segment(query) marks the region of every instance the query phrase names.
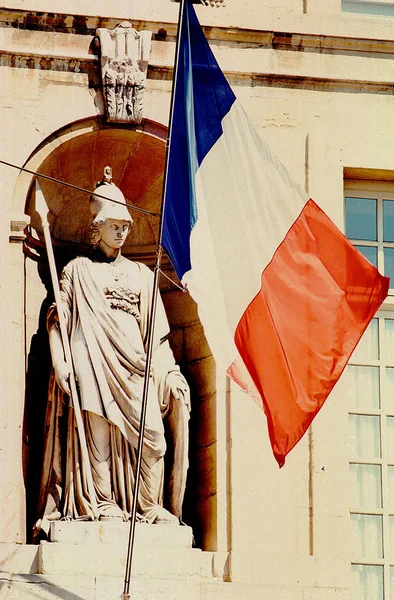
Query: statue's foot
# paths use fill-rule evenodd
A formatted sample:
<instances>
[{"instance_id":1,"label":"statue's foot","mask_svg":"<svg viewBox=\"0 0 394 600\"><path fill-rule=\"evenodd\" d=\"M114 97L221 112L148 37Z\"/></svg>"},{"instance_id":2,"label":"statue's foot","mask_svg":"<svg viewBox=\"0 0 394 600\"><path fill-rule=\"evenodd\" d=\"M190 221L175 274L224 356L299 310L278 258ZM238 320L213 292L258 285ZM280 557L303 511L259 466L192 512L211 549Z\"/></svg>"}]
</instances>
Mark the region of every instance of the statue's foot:
<instances>
[{"instance_id":1,"label":"statue's foot","mask_svg":"<svg viewBox=\"0 0 394 600\"><path fill-rule=\"evenodd\" d=\"M108 520L119 519L124 520L124 514L122 510L116 505L112 504L109 504L102 507L100 507L100 513L99 520L102 521Z\"/></svg>"},{"instance_id":2,"label":"statue's foot","mask_svg":"<svg viewBox=\"0 0 394 600\"><path fill-rule=\"evenodd\" d=\"M158 506L158 513L153 523L156 524L165 524L165 525L169 524L178 525L179 523L179 519L168 511L162 507Z\"/></svg>"},{"instance_id":3,"label":"statue's foot","mask_svg":"<svg viewBox=\"0 0 394 600\"><path fill-rule=\"evenodd\" d=\"M47 521L56 521L61 519L62 517L61 513L57 510L55 510L50 514L45 517L49 520Z\"/></svg>"}]
</instances>

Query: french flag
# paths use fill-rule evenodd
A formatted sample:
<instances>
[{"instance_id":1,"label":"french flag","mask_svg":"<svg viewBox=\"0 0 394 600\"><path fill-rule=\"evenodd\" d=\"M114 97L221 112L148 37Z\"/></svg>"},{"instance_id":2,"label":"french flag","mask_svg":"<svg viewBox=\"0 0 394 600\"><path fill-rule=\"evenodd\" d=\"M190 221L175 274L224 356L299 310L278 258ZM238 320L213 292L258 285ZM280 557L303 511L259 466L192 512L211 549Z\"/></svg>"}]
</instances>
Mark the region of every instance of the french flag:
<instances>
[{"instance_id":1,"label":"french flag","mask_svg":"<svg viewBox=\"0 0 394 600\"><path fill-rule=\"evenodd\" d=\"M253 128L220 69L202 31L191 2L186 0L180 25L179 54L169 152L162 241L178 275L196 302L206 337L217 360L223 361L229 375L260 402L266 415L272 450L280 467L284 464L286 456L304 434L340 376L365 329L388 293L389 279L383 276L361 255L313 200L309 199Z\"/></svg>"}]
</instances>

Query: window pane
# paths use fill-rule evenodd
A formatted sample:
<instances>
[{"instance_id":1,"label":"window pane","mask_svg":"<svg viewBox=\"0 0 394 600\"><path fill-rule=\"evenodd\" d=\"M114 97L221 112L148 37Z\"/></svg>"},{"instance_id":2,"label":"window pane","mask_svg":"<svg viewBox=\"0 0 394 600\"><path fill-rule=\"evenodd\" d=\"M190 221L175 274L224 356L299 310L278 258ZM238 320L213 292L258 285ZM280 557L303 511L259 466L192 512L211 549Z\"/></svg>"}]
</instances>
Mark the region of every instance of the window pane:
<instances>
[{"instance_id":1,"label":"window pane","mask_svg":"<svg viewBox=\"0 0 394 600\"><path fill-rule=\"evenodd\" d=\"M367 246L355 245L355 249L356 247L370 263L377 267L377 248L375 247Z\"/></svg>"},{"instance_id":2,"label":"window pane","mask_svg":"<svg viewBox=\"0 0 394 600\"><path fill-rule=\"evenodd\" d=\"M394 558L394 517L390 515L389 520L389 529L390 547L390 559Z\"/></svg>"},{"instance_id":3,"label":"window pane","mask_svg":"<svg viewBox=\"0 0 394 600\"><path fill-rule=\"evenodd\" d=\"M349 438L348 443L351 459L360 458L380 458L381 454L380 445L380 416L353 415L349 415Z\"/></svg>"},{"instance_id":4,"label":"window pane","mask_svg":"<svg viewBox=\"0 0 394 600\"><path fill-rule=\"evenodd\" d=\"M390 598L394 599L394 567L390 567Z\"/></svg>"},{"instance_id":5,"label":"window pane","mask_svg":"<svg viewBox=\"0 0 394 600\"><path fill-rule=\"evenodd\" d=\"M394 365L394 319L384 319L384 339L385 337L384 349L385 361L389 364Z\"/></svg>"},{"instance_id":6,"label":"window pane","mask_svg":"<svg viewBox=\"0 0 394 600\"><path fill-rule=\"evenodd\" d=\"M342 0L341 7L342 12L358 13L365 14L384 16L394 16L394 5L389 3L383 2L365 2L362 0Z\"/></svg>"},{"instance_id":7,"label":"window pane","mask_svg":"<svg viewBox=\"0 0 394 600\"><path fill-rule=\"evenodd\" d=\"M394 466L388 466L388 493L387 504L389 509L393 509L394 507ZM386 499L385 502L386 504Z\"/></svg>"},{"instance_id":8,"label":"window pane","mask_svg":"<svg viewBox=\"0 0 394 600\"><path fill-rule=\"evenodd\" d=\"M355 585L357 593L356 596L359 600L383 600L383 567L379 566L359 565L352 565L352 572L356 578Z\"/></svg>"},{"instance_id":9,"label":"window pane","mask_svg":"<svg viewBox=\"0 0 394 600\"><path fill-rule=\"evenodd\" d=\"M369 367L348 365L344 375L344 379L347 386L349 402L349 407L354 410L358 408L368 409L369 408L380 408L379 385L379 367Z\"/></svg>"},{"instance_id":10,"label":"window pane","mask_svg":"<svg viewBox=\"0 0 394 600\"><path fill-rule=\"evenodd\" d=\"M394 201L390 200L383 200L383 240L386 242L394 242Z\"/></svg>"},{"instance_id":11,"label":"window pane","mask_svg":"<svg viewBox=\"0 0 394 600\"><path fill-rule=\"evenodd\" d=\"M386 380L385 381L385 388L384 405L386 412L394 414L394 368L390 367L385 369Z\"/></svg>"},{"instance_id":12,"label":"window pane","mask_svg":"<svg viewBox=\"0 0 394 600\"><path fill-rule=\"evenodd\" d=\"M360 341L351 357L351 363L368 362L372 360L379 360L378 333L378 319L374 318L363 335ZM393 336L394 338L394 331Z\"/></svg>"},{"instance_id":13,"label":"window pane","mask_svg":"<svg viewBox=\"0 0 394 600\"><path fill-rule=\"evenodd\" d=\"M384 274L389 277L391 278L390 287L394 287L394 248L384 248Z\"/></svg>"},{"instance_id":14,"label":"window pane","mask_svg":"<svg viewBox=\"0 0 394 600\"><path fill-rule=\"evenodd\" d=\"M345 200L346 222L346 234L348 238L353 239L368 240L373 241L377 239L376 199L356 198L347 197Z\"/></svg>"},{"instance_id":15,"label":"window pane","mask_svg":"<svg viewBox=\"0 0 394 600\"><path fill-rule=\"evenodd\" d=\"M379 465L350 464L350 503L352 508L382 508L381 491L381 469Z\"/></svg>"},{"instance_id":16,"label":"window pane","mask_svg":"<svg viewBox=\"0 0 394 600\"><path fill-rule=\"evenodd\" d=\"M387 417L387 438L388 454L388 458L390 461L394 461L394 417Z\"/></svg>"},{"instance_id":17,"label":"window pane","mask_svg":"<svg viewBox=\"0 0 394 600\"><path fill-rule=\"evenodd\" d=\"M351 532L352 554L353 557L367 558L372 559L382 558L383 553L382 544L382 517L379 515L373 515L351 514Z\"/></svg>"}]
</instances>

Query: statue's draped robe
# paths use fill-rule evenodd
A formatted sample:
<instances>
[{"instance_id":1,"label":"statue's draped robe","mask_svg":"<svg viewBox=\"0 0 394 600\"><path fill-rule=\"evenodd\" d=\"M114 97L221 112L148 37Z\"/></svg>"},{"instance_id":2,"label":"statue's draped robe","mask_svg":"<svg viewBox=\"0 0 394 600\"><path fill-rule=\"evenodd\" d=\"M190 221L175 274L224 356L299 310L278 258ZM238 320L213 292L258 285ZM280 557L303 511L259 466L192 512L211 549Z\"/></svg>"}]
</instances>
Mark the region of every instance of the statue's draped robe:
<instances>
[{"instance_id":1,"label":"statue's draped robe","mask_svg":"<svg viewBox=\"0 0 394 600\"><path fill-rule=\"evenodd\" d=\"M101 256L98 261L80 257L70 262L62 272L61 291L83 418L99 513L105 517L117 511L127 516L131 511L144 375L136 363L141 353L145 355L153 278L151 271L145 265L129 261L120 255L112 263ZM162 515L164 456L166 449L163 418L167 421L175 439L174 454L177 462L169 479L171 512L180 513L187 468L187 422L190 405L187 385L175 362L166 337L169 329L162 302L158 297L151 372L144 438L138 511L140 517L150 523ZM53 372L50 380L46 423L44 456L39 505L39 517L58 518L91 518L92 514L84 466L82 461L74 414L67 396L58 388ZM172 396L168 382L169 377L176 380L181 390L181 399L177 401ZM56 326L56 307L51 307L48 316L48 327Z\"/></svg>"}]
</instances>

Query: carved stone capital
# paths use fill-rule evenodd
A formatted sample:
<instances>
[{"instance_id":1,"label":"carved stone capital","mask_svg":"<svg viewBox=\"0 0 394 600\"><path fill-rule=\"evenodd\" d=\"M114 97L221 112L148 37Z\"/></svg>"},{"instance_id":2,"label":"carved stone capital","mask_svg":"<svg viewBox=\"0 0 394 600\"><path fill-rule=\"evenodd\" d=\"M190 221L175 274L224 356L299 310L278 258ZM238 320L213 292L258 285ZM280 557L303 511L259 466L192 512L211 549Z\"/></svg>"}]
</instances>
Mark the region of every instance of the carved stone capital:
<instances>
[{"instance_id":1,"label":"carved stone capital","mask_svg":"<svg viewBox=\"0 0 394 600\"><path fill-rule=\"evenodd\" d=\"M123 22L113 29L100 28L96 29L96 42L99 48L101 60L102 83L107 119L111 122L118 122L141 123L143 114L143 100L147 70L151 45L152 32L148 31L136 31L129 22Z\"/></svg>"},{"instance_id":2,"label":"carved stone capital","mask_svg":"<svg viewBox=\"0 0 394 600\"><path fill-rule=\"evenodd\" d=\"M23 242L26 236L24 232L26 228L30 222L30 217L24 216L23 218L12 220L10 222L10 231L9 238L10 242Z\"/></svg>"}]
</instances>

